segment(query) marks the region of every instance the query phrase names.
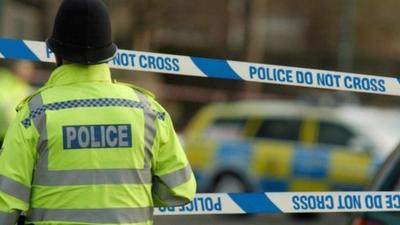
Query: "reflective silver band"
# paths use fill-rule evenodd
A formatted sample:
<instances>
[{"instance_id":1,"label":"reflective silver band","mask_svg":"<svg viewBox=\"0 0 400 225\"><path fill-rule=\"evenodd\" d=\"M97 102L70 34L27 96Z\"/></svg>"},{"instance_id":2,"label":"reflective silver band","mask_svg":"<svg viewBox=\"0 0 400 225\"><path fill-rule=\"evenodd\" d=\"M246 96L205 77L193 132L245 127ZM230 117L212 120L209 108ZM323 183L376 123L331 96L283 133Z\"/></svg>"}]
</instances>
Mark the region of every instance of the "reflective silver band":
<instances>
[{"instance_id":1,"label":"reflective silver band","mask_svg":"<svg viewBox=\"0 0 400 225\"><path fill-rule=\"evenodd\" d=\"M16 224L18 218L20 213L18 212L13 212L9 213L3 212L0 211L0 224L3 225L12 225Z\"/></svg>"},{"instance_id":2,"label":"reflective silver band","mask_svg":"<svg viewBox=\"0 0 400 225\"><path fill-rule=\"evenodd\" d=\"M39 185L38 180L42 179L41 178L40 174L48 172L48 139L46 122L47 120L46 115L46 111L34 117L33 122L39 134L39 138L37 146L38 157L36 165L35 174L34 172L32 184ZM44 105L42 97L39 93L31 99L29 103L29 107L31 112L33 112L37 109L41 108Z\"/></svg>"},{"instance_id":3,"label":"reflective silver band","mask_svg":"<svg viewBox=\"0 0 400 225\"><path fill-rule=\"evenodd\" d=\"M143 103L144 105L145 132L144 133L145 155L144 168L151 168L151 161L153 156L152 149L154 142L156 134L156 128L155 124L156 116L156 112L152 110L151 105L148 99L149 98L140 92L136 91L135 92L139 99L139 101Z\"/></svg>"},{"instance_id":4,"label":"reflective silver band","mask_svg":"<svg viewBox=\"0 0 400 225\"><path fill-rule=\"evenodd\" d=\"M152 220L153 214L153 209L149 207L143 208L121 208L99 209L53 209L33 208L28 215L28 221L34 223L37 221L52 221L82 223L107 224L139 223L148 221Z\"/></svg>"},{"instance_id":5,"label":"reflective silver band","mask_svg":"<svg viewBox=\"0 0 400 225\"><path fill-rule=\"evenodd\" d=\"M30 187L27 186L11 179L7 177L0 175L0 191L19 199L27 203L29 203L31 190Z\"/></svg>"},{"instance_id":6,"label":"reflective silver band","mask_svg":"<svg viewBox=\"0 0 400 225\"><path fill-rule=\"evenodd\" d=\"M74 170L52 171L36 171L36 178L34 182L35 185L52 186L60 186L83 185L108 184L151 184L152 175L150 169L101 169L97 170Z\"/></svg>"},{"instance_id":7,"label":"reflective silver band","mask_svg":"<svg viewBox=\"0 0 400 225\"><path fill-rule=\"evenodd\" d=\"M160 179L170 188L174 188L187 182L191 179L192 175L192 170L189 164L187 166L174 172L164 175L160 176Z\"/></svg>"},{"instance_id":8,"label":"reflective silver band","mask_svg":"<svg viewBox=\"0 0 400 225\"><path fill-rule=\"evenodd\" d=\"M187 198L183 197L176 196L175 194L171 192L172 190L168 187L161 181L159 177L153 177L152 194L153 192L154 197L160 199L164 205L165 206L177 206L184 205L190 202L191 200Z\"/></svg>"},{"instance_id":9,"label":"reflective silver band","mask_svg":"<svg viewBox=\"0 0 400 225\"><path fill-rule=\"evenodd\" d=\"M40 136L37 146L39 157L38 156L37 168L35 168L39 171L47 171L48 167L48 139L46 123L47 118L46 117L46 113L44 112L36 116L33 120L33 122ZM39 94L30 99L29 106L31 112L35 111L35 110L40 108L44 105L43 102L42 96Z\"/></svg>"},{"instance_id":10,"label":"reflective silver band","mask_svg":"<svg viewBox=\"0 0 400 225\"><path fill-rule=\"evenodd\" d=\"M184 205L190 202L190 200L184 197L180 197L173 194L170 190L189 181L192 177L192 170L189 164L187 166L174 172L161 176L154 176L153 179L152 193L158 198L167 206L175 206Z\"/></svg>"}]
</instances>

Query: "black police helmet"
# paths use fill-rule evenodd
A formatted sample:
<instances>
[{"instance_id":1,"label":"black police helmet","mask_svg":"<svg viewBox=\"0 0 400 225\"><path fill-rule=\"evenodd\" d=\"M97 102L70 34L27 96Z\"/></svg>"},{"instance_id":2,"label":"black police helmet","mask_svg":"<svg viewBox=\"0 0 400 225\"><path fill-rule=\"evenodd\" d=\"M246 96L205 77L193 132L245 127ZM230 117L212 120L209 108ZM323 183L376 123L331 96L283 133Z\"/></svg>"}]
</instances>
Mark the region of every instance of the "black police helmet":
<instances>
[{"instance_id":1,"label":"black police helmet","mask_svg":"<svg viewBox=\"0 0 400 225\"><path fill-rule=\"evenodd\" d=\"M105 5L101 0L64 0L59 9L55 21L52 35L46 42L48 47L58 56L71 62L87 65L98 64L107 62L113 58L117 51L117 46L113 43L110 18Z\"/></svg>"}]
</instances>

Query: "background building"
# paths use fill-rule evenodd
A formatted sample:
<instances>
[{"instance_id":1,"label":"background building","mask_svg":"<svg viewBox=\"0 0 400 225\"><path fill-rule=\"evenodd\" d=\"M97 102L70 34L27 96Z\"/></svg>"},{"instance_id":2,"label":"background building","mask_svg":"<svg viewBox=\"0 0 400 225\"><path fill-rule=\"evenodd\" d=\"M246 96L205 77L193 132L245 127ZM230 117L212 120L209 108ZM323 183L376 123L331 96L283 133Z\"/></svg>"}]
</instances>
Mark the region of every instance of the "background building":
<instances>
[{"instance_id":1,"label":"background building","mask_svg":"<svg viewBox=\"0 0 400 225\"><path fill-rule=\"evenodd\" d=\"M388 76L397 74L400 69L400 27L396 25L399 18L400 2L395 0L374 1L334 0L325 1L313 0L300 1L278 0L193 0L189 1L179 0L164 1L160 0L106 0L111 12L115 39L120 48L209 57L224 58L274 64L322 69L338 70L369 74L378 74ZM301 98L305 96L332 96L340 95L342 99L358 100L364 104L392 105L399 102L399 98L370 95L317 90L261 84L252 84L240 82L179 77L168 75L144 75L139 72L130 72L114 71L115 76L146 87L157 93L160 99L180 115L185 115L197 109L204 103L211 101L251 98L262 98L267 95L273 95L283 98ZM4 37L39 40L44 40L50 32L54 16L60 1L50 0L0 0L0 35ZM51 69L48 65L41 65L42 75L46 77L46 70ZM177 116L182 119L182 125L188 119L184 116Z\"/></svg>"}]
</instances>

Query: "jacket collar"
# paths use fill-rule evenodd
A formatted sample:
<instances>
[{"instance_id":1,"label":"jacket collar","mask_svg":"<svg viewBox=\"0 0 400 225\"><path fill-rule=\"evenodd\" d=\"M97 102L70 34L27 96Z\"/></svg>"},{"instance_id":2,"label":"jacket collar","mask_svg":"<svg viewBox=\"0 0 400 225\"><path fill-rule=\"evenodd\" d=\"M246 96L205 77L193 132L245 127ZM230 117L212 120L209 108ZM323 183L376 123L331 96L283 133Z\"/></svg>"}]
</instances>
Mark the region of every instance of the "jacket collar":
<instances>
[{"instance_id":1,"label":"jacket collar","mask_svg":"<svg viewBox=\"0 0 400 225\"><path fill-rule=\"evenodd\" d=\"M95 82L112 82L110 70L107 64L89 65L91 66L76 64L67 64L61 66L54 70L45 86L56 86L72 84L76 83Z\"/></svg>"}]
</instances>

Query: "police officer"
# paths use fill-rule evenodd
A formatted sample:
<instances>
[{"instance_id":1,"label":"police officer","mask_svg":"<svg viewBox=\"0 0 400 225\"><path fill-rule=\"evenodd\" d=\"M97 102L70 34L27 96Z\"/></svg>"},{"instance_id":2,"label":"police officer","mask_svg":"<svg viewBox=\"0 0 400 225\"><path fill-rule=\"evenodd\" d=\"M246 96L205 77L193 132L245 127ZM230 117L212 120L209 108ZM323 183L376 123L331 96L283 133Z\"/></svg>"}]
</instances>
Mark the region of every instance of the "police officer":
<instances>
[{"instance_id":1,"label":"police officer","mask_svg":"<svg viewBox=\"0 0 400 225\"><path fill-rule=\"evenodd\" d=\"M26 213L26 224L54 225L91 224L152 224L153 207L181 205L190 202L194 197L196 185L192 171L175 132L169 115L154 99L152 94L140 88L112 82L107 62L115 55L117 48L112 42L109 16L102 0L64 0L57 15L52 36L47 41L47 45L56 55L58 67L52 74L45 86L21 103L17 109L17 117L8 131L0 154L0 225L14 225L21 212Z\"/></svg>"},{"instance_id":2,"label":"police officer","mask_svg":"<svg viewBox=\"0 0 400 225\"><path fill-rule=\"evenodd\" d=\"M26 61L19 61L12 64L12 70L7 70L0 67L0 147L3 141L8 127L11 122L16 114L15 109L18 103L33 92L33 90L27 82L31 77L34 73L34 69L31 63Z\"/></svg>"}]
</instances>

